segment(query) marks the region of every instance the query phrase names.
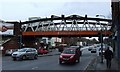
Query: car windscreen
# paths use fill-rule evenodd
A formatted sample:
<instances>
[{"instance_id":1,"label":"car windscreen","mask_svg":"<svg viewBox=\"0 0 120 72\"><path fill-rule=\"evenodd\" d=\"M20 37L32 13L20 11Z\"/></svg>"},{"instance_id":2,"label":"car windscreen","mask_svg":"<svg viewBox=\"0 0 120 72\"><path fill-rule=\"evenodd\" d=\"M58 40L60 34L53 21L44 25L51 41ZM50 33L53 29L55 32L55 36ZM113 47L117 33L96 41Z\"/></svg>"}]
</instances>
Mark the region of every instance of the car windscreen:
<instances>
[{"instance_id":1,"label":"car windscreen","mask_svg":"<svg viewBox=\"0 0 120 72\"><path fill-rule=\"evenodd\" d=\"M28 49L19 49L18 52L24 52Z\"/></svg>"},{"instance_id":2,"label":"car windscreen","mask_svg":"<svg viewBox=\"0 0 120 72\"><path fill-rule=\"evenodd\" d=\"M75 50L73 49L65 49L63 52L63 53L68 54L75 54Z\"/></svg>"}]
</instances>

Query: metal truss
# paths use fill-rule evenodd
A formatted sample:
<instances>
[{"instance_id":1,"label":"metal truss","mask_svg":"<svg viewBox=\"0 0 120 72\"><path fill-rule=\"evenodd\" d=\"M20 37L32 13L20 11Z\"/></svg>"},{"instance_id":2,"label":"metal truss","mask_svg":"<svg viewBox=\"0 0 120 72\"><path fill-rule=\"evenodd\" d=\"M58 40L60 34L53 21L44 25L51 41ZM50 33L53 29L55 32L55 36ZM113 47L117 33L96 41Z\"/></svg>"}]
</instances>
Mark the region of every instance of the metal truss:
<instances>
[{"instance_id":1,"label":"metal truss","mask_svg":"<svg viewBox=\"0 0 120 72\"><path fill-rule=\"evenodd\" d=\"M111 26L112 26L111 22L112 21L107 19L93 18L88 18L87 16L83 17L77 15L73 15L66 17L64 17L64 15L61 17L55 16L51 16L51 18L42 19L31 21L29 21L21 23L22 24L22 28L23 32L31 31L35 32L36 31L101 31L99 30L105 31L110 30Z\"/></svg>"}]
</instances>

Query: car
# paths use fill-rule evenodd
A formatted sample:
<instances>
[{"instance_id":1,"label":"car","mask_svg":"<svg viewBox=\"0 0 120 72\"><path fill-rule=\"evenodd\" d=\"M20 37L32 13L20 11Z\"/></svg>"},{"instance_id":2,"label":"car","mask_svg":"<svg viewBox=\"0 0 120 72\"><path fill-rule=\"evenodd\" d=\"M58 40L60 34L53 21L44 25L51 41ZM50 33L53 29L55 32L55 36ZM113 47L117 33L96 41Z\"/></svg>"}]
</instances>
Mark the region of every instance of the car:
<instances>
[{"instance_id":1,"label":"car","mask_svg":"<svg viewBox=\"0 0 120 72\"><path fill-rule=\"evenodd\" d=\"M81 47L83 46L70 46L70 48L76 48L80 49L80 56L82 56L82 52Z\"/></svg>"},{"instance_id":2,"label":"car","mask_svg":"<svg viewBox=\"0 0 120 72\"><path fill-rule=\"evenodd\" d=\"M12 57L15 62L15 60L19 60L32 59L37 59L38 55L37 50L34 48L22 48L17 51L12 53Z\"/></svg>"},{"instance_id":3,"label":"car","mask_svg":"<svg viewBox=\"0 0 120 72\"><path fill-rule=\"evenodd\" d=\"M65 48L59 57L59 64L68 63L77 63L75 62L79 63L80 57L80 48L72 48L68 47L70 48Z\"/></svg>"},{"instance_id":4,"label":"car","mask_svg":"<svg viewBox=\"0 0 120 72\"><path fill-rule=\"evenodd\" d=\"M38 54L47 54L49 51L43 48L40 48L36 51L38 51Z\"/></svg>"},{"instance_id":5,"label":"car","mask_svg":"<svg viewBox=\"0 0 120 72\"><path fill-rule=\"evenodd\" d=\"M19 49L7 49L5 52L5 56L11 56L13 52L17 51Z\"/></svg>"},{"instance_id":6,"label":"car","mask_svg":"<svg viewBox=\"0 0 120 72\"><path fill-rule=\"evenodd\" d=\"M91 51L93 48L91 45L88 49L88 51Z\"/></svg>"},{"instance_id":7,"label":"car","mask_svg":"<svg viewBox=\"0 0 120 72\"><path fill-rule=\"evenodd\" d=\"M60 44L58 47L58 51L62 53L65 47L66 49L67 45L68 44Z\"/></svg>"},{"instance_id":8,"label":"car","mask_svg":"<svg viewBox=\"0 0 120 72\"><path fill-rule=\"evenodd\" d=\"M96 53L97 52L96 48L93 48L91 51L91 53Z\"/></svg>"}]
</instances>

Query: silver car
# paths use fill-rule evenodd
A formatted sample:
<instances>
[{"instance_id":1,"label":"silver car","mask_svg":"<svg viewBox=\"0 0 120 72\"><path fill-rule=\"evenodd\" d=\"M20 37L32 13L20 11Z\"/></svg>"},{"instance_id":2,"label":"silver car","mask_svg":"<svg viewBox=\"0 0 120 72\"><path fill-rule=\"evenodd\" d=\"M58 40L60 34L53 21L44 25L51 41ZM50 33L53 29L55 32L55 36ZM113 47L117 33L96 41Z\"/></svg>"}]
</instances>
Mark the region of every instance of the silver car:
<instances>
[{"instance_id":1,"label":"silver car","mask_svg":"<svg viewBox=\"0 0 120 72\"><path fill-rule=\"evenodd\" d=\"M21 48L23 49L19 49L18 51L12 53L12 56L13 60L19 60L32 59L37 59L38 55L37 50L34 48Z\"/></svg>"}]
</instances>

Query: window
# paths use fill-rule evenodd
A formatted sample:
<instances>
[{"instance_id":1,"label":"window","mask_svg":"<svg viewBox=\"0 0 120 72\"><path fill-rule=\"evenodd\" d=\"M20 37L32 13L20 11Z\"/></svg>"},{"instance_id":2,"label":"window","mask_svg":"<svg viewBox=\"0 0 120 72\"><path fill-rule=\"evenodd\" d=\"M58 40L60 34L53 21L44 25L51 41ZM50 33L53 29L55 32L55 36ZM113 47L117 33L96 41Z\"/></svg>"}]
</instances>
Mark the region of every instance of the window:
<instances>
[{"instance_id":1,"label":"window","mask_svg":"<svg viewBox=\"0 0 120 72\"><path fill-rule=\"evenodd\" d=\"M75 54L75 50L73 49L65 49L63 52L63 53L68 54Z\"/></svg>"},{"instance_id":2,"label":"window","mask_svg":"<svg viewBox=\"0 0 120 72\"><path fill-rule=\"evenodd\" d=\"M32 52L32 49L28 49L27 52Z\"/></svg>"}]
</instances>

